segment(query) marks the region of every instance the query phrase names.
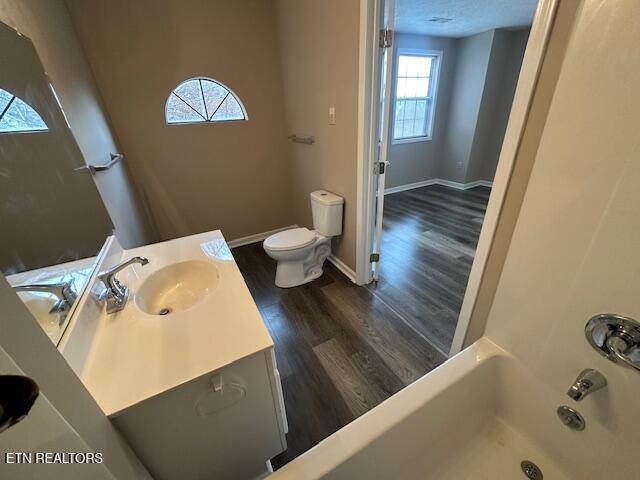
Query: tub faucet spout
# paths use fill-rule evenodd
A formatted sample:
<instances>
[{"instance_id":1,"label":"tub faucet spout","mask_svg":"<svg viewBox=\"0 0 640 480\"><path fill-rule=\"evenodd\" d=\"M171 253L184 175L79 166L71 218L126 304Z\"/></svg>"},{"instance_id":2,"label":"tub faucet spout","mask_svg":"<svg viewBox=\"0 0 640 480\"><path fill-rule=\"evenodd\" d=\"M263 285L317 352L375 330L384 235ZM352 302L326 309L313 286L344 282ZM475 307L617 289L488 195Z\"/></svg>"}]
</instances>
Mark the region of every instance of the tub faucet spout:
<instances>
[{"instance_id":1,"label":"tub faucet spout","mask_svg":"<svg viewBox=\"0 0 640 480\"><path fill-rule=\"evenodd\" d=\"M590 394L605 387L607 384L605 377L598 371L591 369L585 369L580 373L575 381L568 390L567 395L576 401L580 401L585 397Z\"/></svg>"}]
</instances>

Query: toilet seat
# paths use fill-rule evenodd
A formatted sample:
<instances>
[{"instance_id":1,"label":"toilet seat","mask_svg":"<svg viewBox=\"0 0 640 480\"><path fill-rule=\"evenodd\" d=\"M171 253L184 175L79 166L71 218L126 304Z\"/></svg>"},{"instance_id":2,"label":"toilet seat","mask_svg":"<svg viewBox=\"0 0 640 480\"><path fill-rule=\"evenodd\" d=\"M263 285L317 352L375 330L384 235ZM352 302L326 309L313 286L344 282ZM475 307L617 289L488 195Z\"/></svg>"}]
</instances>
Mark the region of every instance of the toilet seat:
<instances>
[{"instance_id":1,"label":"toilet seat","mask_svg":"<svg viewBox=\"0 0 640 480\"><path fill-rule=\"evenodd\" d=\"M317 237L315 232L303 227L301 228L296 228L283 231L270 236L264 242L264 247L272 251L282 251L298 249L310 245L316 241Z\"/></svg>"}]
</instances>

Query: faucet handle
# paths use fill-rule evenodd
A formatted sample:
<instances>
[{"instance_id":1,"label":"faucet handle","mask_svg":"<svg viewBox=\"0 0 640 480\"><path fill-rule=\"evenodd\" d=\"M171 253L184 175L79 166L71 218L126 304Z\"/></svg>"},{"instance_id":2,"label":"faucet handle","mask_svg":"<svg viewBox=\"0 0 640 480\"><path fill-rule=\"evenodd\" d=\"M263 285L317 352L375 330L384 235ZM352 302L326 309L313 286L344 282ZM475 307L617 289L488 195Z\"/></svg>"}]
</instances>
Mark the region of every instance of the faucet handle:
<instances>
[{"instance_id":1,"label":"faucet handle","mask_svg":"<svg viewBox=\"0 0 640 480\"><path fill-rule=\"evenodd\" d=\"M636 370L640 370L640 322L631 318L615 314L600 314L590 318L585 327L585 335L590 345L599 353L611 361Z\"/></svg>"}]
</instances>

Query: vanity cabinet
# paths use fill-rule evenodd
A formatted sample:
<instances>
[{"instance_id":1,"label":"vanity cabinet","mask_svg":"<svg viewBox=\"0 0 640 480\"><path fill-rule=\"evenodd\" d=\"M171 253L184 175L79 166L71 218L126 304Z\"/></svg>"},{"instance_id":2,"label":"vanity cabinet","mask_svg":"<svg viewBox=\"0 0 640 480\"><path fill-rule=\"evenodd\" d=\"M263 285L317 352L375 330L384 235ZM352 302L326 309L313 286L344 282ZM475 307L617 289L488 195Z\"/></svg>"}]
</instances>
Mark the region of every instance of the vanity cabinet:
<instances>
[{"instance_id":1,"label":"vanity cabinet","mask_svg":"<svg viewBox=\"0 0 640 480\"><path fill-rule=\"evenodd\" d=\"M102 301L105 285L94 274L78 305L59 348L69 364L156 480L246 480L263 477L267 472L267 461L286 449L287 425L280 381L274 354L274 344L221 232L213 231L125 251L112 236L99 259L97 271L107 272L137 256L148 260L118 272L118 280L129 288L129 299L123 308L108 314Z\"/></svg>"},{"instance_id":2,"label":"vanity cabinet","mask_svg":"<svg viewBox=\"0 0 640 480\"><path fill-rule=\"evenodd\" d=\"M275 367L273 348L252 355L141 402L112 417L113 422L156 480L234 479L243 480L259 478L267 472L266 461L286 449L285 433L287 428L278 371Z\"/></svg>"}]
</instances>

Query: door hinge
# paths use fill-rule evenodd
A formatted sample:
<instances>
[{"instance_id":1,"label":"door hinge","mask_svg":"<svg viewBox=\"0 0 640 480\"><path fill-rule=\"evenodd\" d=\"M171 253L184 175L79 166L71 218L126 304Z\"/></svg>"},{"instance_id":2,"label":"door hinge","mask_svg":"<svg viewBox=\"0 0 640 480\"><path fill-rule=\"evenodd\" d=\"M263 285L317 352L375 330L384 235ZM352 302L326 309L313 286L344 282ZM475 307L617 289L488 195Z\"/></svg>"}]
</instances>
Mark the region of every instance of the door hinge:
<instances>
[{"instance_id":1,"label":"door hinge","mask_svg":"<svg viewBox=\"0 0 640 480\"><path fill-rule=\"evenodd\" d=\"M370 263L372 263L379 262L380 258L380 254L378 253L372 253L370 256Z\"/></svg>"},{"instance_id":2,"label":"door hinge","mask_svg":"<svg viewBox=\"0 0 640 480\"><path fill-rule=\"evenodd\" d=\"M374 165L374 174L383 174L385 173L388 162L375 162Z\"/></svg>"},{"instance_id":3,"label":"door hinge","mask_svg":"<svg viewBox=\"0 0 640 480\"><path fill-rule=\"evenodd\" d=\"M393 30L389 29L381 29L379 35L379 44L380 48L389 48L392 46L393 42Z\"/></svg>"}]
</instances>

